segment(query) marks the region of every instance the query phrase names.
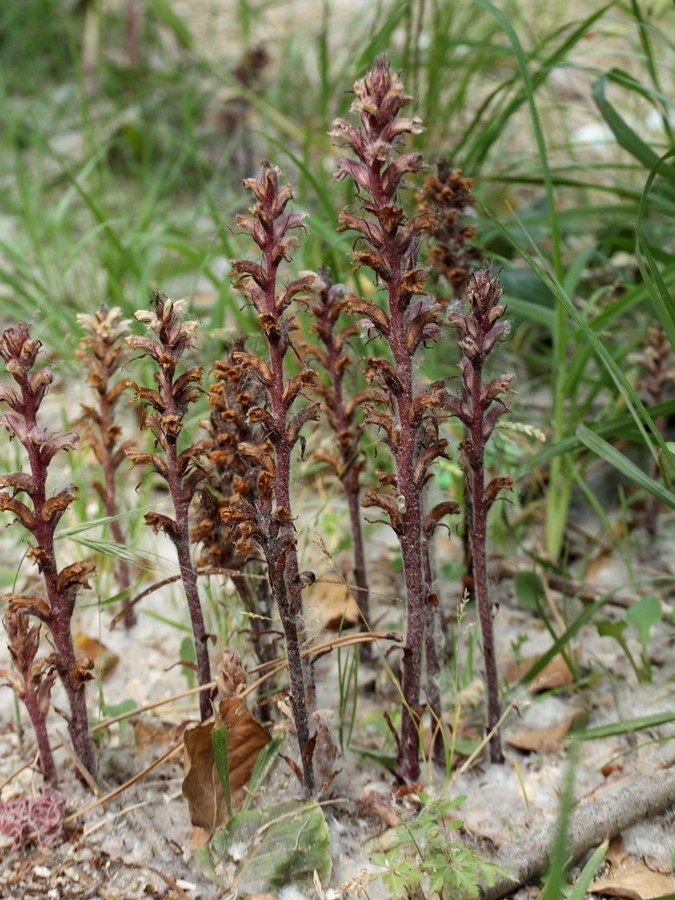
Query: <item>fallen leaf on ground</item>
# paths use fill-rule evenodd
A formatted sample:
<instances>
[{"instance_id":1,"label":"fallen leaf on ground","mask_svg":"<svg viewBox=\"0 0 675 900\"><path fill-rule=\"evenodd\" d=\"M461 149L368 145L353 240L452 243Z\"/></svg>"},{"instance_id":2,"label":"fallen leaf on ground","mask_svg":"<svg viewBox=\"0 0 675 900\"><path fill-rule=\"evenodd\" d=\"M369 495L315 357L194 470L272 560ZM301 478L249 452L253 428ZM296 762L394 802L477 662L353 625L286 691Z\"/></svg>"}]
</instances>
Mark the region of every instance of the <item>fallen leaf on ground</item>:
<instances>
[{"instance_id":1,"label":"fallen leaf on ground","mask_svg":"<svg viewBox=\"0 0 675 900\"><path fill-rule=\"evenodd\" d=\"M649 900L675 894L675 877L652 871L643 862L633 861L625 864L618 870L615 876L595 881L589 886L589 891L630 900Z\"/></svg>"},{"instance_id":2,"label":"fallen leaf on ground","mask_svg":"<svg viewBox=\"0 0 675 900\"><path fill-rule=\"evenodd\" d=\"M583 712L579 709L574 709L561 721L545 728L537 729L526 728L526 727L509 729L504 736L506 741L512 746L522 750L533 752L551 752L557 748L562 738L568 733L577 717Z\"/></svg>"},{"instance_id":3,"label":"fallen leaf on ground","mask_svg":"<svg viewBox=\"0 0 675 900\"><path fill-rule=\"evenodd\" d=\"M357 808L359 815L364 816L371 815L375 815L379 817L391 828L396 828L402 823L391 802L381 793L377 791L369 791L364 797L357 800Z\"/></svg>"},{"instance_id":4,"label":"fallen leaf on ground","mask_svg":"<svg viewBox=\"0 0 675 900\"><path fill-rule=\"evenodd\" d=\"M115 669L119 661L119 656L109 650L106 646L96 639L83 634L77 634L74 638L74 642L76 649L82 652L94 663L94 669L98 672L103 680Z\"/></svg>"},{"instance_id":5,"label":"fallen leaf on ground","mask_svg":"<svg viewBox=\"0 0 675 900\"><path fill-rule=\"evenodd\" d=\"M452 765L453 769L462 764L477 748L481 740L481 734L469 725L465 725L460 721L458 725L453 746L452 726L448 723L444 723L447 752L453 749ZM444 757L446 745L438 727L434 727L433 733L429 725L424 726L424 741L425 755L427 759L431 759L437 742L441 743L440 752Z\"/></svg>"},{"instance_id":6,"label":"fallen leaf on ground","mask_svg":"<svg viewBox=\"0 0 675 900\"><path fill-rule=\"evenodd\" d=\"M192 824L204 829L211 834L227 822L227 808L214 758L212 735L214 724L211 720L186 731L184 737L185 753L184 760L185 774L182 791L188 804ZM231 699L221 701L219 710L227 729L227 737L230 791L232 808L236 810L243 800L244 788L248 783L259 752L271 739L263 727L250 716L243 699Z\"/></svg>"},{"instance_id":7,"label":"fallen leaf on ground","mask_svg":"<svg viewBox=\"0 0 675 900\"><path fill-rule=\"evenodd\" d=\"M176 740L184 726L178 725L174 723L160 722L152 723L135 719L131 722L134 733L136 746L139 750L158 747L166 745Z\"/></svg>"},{"instance_id":8,"label":"fallen leaf on ground","mask_svg":"<svg viewBox=\"0 0 675 900\"><path fill-rule=\"evenodd\" d=\"M343 583L319 582L312 587L310 602L317 618L320 628L335 631L347 627L353 627L359 623L361 619L358 605L349 589Z\"/></svg>"},{"instance_id":9,"label":"fallen leaf on ground","mask_svg":"<svg viewBox=\"0 0 675 900\"><path fill-rule=\"evenodd\" d=\"M536 693L564 686L573 683L574 677L562 656L558 655L551 660L528 686L529 690ZM505 675L510 685L515 685L521 681L538 661L541 656L530 656L518 662L512 661L505 666ZM575 662L580 661L575 654Z\"/></svg>"}]
</instances>

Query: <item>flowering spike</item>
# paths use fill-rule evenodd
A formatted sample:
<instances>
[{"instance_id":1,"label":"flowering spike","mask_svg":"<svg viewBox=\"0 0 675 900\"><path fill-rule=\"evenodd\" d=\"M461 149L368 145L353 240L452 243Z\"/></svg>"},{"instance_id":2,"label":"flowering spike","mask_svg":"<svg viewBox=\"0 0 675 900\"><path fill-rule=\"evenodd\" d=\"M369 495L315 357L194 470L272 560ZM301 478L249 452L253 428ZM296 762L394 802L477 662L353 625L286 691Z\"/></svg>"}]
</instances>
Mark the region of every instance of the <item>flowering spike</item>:
<instances>
[{"instance_id":1,"label":"flowering spike","mask_svg":"<svg viewBox=\"0 0 675 900\"><path fill-rule=\"evenodd\" d=\"M495 730L500 718L499 691L494 640L493 613L488 591L486 547L487 513L500 492L512 488L512 479L498 476L485 485L485 447L500 417L509 410L501 396L509 391L513 375L499 376L483 385L484 363L499 339L508 333L508 322L499 322L507 308L499 302L503 293L489 263L481 271L470 276L466 290L469 301L469 313L463 313L458 304L451 307L448 319L456 330L462 357L460 362L465 398L452 397L446 407L463 422L467 429L467 436L460 446L460 461L464 469L472 508L472 519L470 523L474 582L482 634L486 673L488 705L487 731ZM490 755L493 762L503 762L499 735L495 733L490 742Z\"/></svg>"},{"instance_id":2,"label":"flowering spike","mask_svg":"<svg viewBox=\"0 0 675 900\"><path fill-rule=\"evenodd\" d=\"M422 131L420 119L399 115L412 98L404 93L402 81L382 56L364 78L355 83L352 110L359 118L359 128L337 119L332 134L351 148L356 159L340 159L336 179L352 178L361 202L361 214L342 212L338 220L340 230L353 229L358 235L353 256L356 267L369 266L386 290L386 303L382 305L350 296L344 301L347 311L364 318L368 336L382 336L390 347L391 359L368 358L366 378L384 388L374 396L383 401L381 409L368 401L363 407L365 421L381 430L394 462L395 476L385 484L389 491L368 491L364 505L381 507L401 541L407 608L406 648L403 660L402 719L397 772L404 781L416 781L419 771L419 715L423 658L425 652L430 685L439 668L437 643L433 640L425 641L425 631L433 627L439 604L432 606L430 549L424 531L424 488L434 461L444 454L445 442L437 438L436 415L445 397L444 390L423 390L417 387L415 354L428 341L439 340L441 307L425 292L429 269L418 265L418 236L436 217L428 211L409 221L397 197L406 176L418 172L423 166L422 156L415 152L399 153L406 136ZM428 696L435 716L440 716L440 695Z\"/></svg>"}]
</instances>

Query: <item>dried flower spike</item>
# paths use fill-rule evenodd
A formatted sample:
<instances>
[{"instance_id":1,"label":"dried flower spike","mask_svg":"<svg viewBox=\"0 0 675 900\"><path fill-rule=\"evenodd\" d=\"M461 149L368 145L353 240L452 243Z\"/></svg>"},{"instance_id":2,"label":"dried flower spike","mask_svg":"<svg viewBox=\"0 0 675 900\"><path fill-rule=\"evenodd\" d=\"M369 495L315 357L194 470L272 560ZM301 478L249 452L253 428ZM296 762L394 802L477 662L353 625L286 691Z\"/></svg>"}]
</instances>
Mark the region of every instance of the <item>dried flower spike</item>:
<instances>
[{"instance_id":1,"label":"dried flower spike","mask_svg":"<svg viewBox=\"0 0 675 900\"><path fill-rule=\"evenodd\" d=\"M196 343L197 321L181 319L184 301L174 301L155 295L152 310L140 310L135 315L137 320L145 323L154 336L131 335L124 340L131 349L141 351L155 361L157 369L153 376L158 389L143 388L134 382L135 395L133 401L144 402L142 426L149 428L161 453L124 450L133 465L145 465L154 470L167 483L173 506L175 518L153 512L145 514L145 520L156 532L163 531L175 546L192 626L199 684L204 685L211 681L208 642L197 582L197 572L191 556L189 528L189 508L196 490L206 473L199 463L205 449L202 443L190 444L179 450L184 417L190 405L196 401L201 393L202 366L198 366L177 375L183 354ZM202 721L211 715L210 696L203 690L199 695Z\"/></svg>"},{"instance_id":2,"label":"dried flower spike","mask_svg":"<svg viewBox=\"0 0 675 900\"><path fill-rule=\"evenodd\" d=\"M43 580L46 596L10 594L1 599L9 599L8 624L13 654L19 663L25 679L33 677L32 668L36 650L36 633L20 615L20 611L35 617L48 627L55 650L53 664L66 690L70 707L69 732L73 746L83 764L93 776L96 772L96 760L88 726L85 684L91 677L92 663L85 657L76 655L70 626L80 588L89 587L88 579L96 567L88 563L76 562L59 570L54 547L55 528L75 497L75 487L69 484L52 497L47 494L47 477L49 465L58 451L74 449L79 437L75 432L49 434L39 426L38 417L40 406L54 378L52 370L46 367L34 369L41 342L30 337L30 325L22 322L0 334L0 356L17 387L0 384L0 401L11 409L0 416L0 424L22 444L28 459L29 471L0 476L0 488L10 489L0 492L0 510L11 512L32 535L34 542L26 556L36 564ZM40 716L46 716L50 675L46 670L43 683L37 688L38 718L31 717L38 729L37 736L42 756L45 738L40 734ZM47 778L53 769L46 754L42 761ZM25 699L33 703L30 689ZM17 498L25 493L28 503Z\"/></svg>"},{"instance_id":3,"label":"dried flower spike","mask_svg":"<svg viewBox=\"0 0 675 900\"><path fill-rule=\"evenodd\" d=\"M201 423L208 435L204 445L208 476L199 491L191 535L192 540L203 547L198 563L200 571L222 572L229 575L250 618L253 649L260 663L270 661L275 655L274 633L270 631L271 603L269 584L264 575L257 548L251 548L254 552L243 555L237 551L238 529L226 523L220 515L220 511L244 499L255 507L259 505L257 490L258 467L253 458L239 452L239 444L263 445L266 439L262 423L249 422L248 412L265 404L265 393L260 381L233 358L235 354L245 353L245 339L239 338L227 348L224 358L214 363L208 398L211 413L207 422ZM269 706L262 706L261 714L266 717Z\"/></svg>"},{"instance_id":4,"label":"dried flower spike","mask_svg":"<svg viewBox=\"0 0 675 900\"><path fill-rule=\"evenodd\" d=\"M369 594L360 506L361 485L360 480L365 464L360 446L361 430L357 422L357 413L362 402L374 399L374 391L367 389L349 397L345 384L345 375L352 361L348 348L349 339L360 332L359 324L353 322L339 328L338 321L344 306L345 285L331 283L327 272L321 271L316 283L316 295L308 302L314 319L311 329L317 336L322 345L307 343L306 354L316 357L328 376L328 383L318 385L316 389L322 397L322 410L337 438L337 453L315 450L314 459L327 463L331 467L341 483L348 506L354 561L355 598L358 605L364 631L370 628ZM360 658L365 661L372 657L372 645L365 641L359 648Z\"/></svg>"},{"instance_id":5,"label":"dried flower spike","mask_svg":"<svg viewBox=\"0 0 675 900\"><path fill-rule=\"evenodd\" d=\"M406 782L416 781L419 773L420 697L425 645L428 670L438 670L437 647L434 640L426 641L427 627L436 614L433 604L425 530L428 521L428 538L448 506L440 505L426 514L424 493L433 463L445 453L446 441L439 437L437 412L444 406L447 394L442 381L421 387L416 380L416 353L423 344L440 338L442 307L425 291L429 269L418 265L419 237L437 226L436 212L425 210L409 220L397 198L406 176L418 172L424 165L420 153L398 151L406 136L423 130L419 119L399 115L412 98L404 93L402 81L382 56L371 71L354 85L352 112L358 116L359 128L339 119L334 122L332 137L347 144L357 159L340 159L336 179L352 178L361 201L362 214L345 211L339 215L339 230L353 229L358 235L353 255L356 267L369 266L386 290L386 307L350 294L344 299L345 311L367 321L370 333L386 340L392 357L368 357L365 378L376 387L373 402L363 404L364 420L380 429L393 458L395 474L382 476L382 490L368 490L363 506L383 509L400 540L404 571L407 613L406 638L402 670L402 717L397 767L399 777Z\"/></svg>"},{"instance_id":6,"label":"dried flower spike","mask_svg":"<svg viewBox=\"0 0 675 900\"><path fill-rule=\"evenodd\" d=\"M118 517L116 471L126 458L125 451L133 446L133 440L121 441L122 429L114 422L115 410L122 393L132 384L127 378L113 378L129 359L129 353L121 338L127 331L128 321L121 319L121 308L101 305L94 315L79 314L76 319L87 332L76 355L88 368L87 380L91 387L95 401L95 406L82 404L81 430L83 438L92 448L103 473L103 482L94 482L93 487L101 497L107 516L111 518L110 527L113 538L120 547L126 546L124 536ZM129 604L129 593L131 578L128 563L120 557L117 567L119 587L125 595L123 603L126 610L123 622L128 628L135 623L135 614Z\"/></svg>"},{"instance_id":7,"label":"dried flower spike","mask_svg":"<svg viewBox=\"0 0 675 900\"><path fill-rule=\"evenodd\" d=\"M260 547L265 557L272 594L278 609L284 633L290 681L290 697L302 764L305 792L314 793L313 745L310 741L307 692L310 671L304 667L300 649L304 630L302 616L302 582L299 571L290 494L291 455L296 443L305 444L300 429L310 420L317 418L319 403L308 403L292 415L291 409L303 392L317 383L317 374L308 368L288 379L284 360L296 326L288 311L289 304L300 294L311 292L316 275L312 272L291 280L279 289L277 284L279 267L290 255L297 241L293 232L303 228L304 214L298 211L287 212L286 208L293 195L290 185L280 185L278 169L265 161L258 178L245 180L244 186L253 193L256 201L249 215L239 214L236 219L239 228L249 233L260 250L260 261L233 260L234 287L252 303L267 344L269 362L245 351L233 354L233 359L264 388L265 403L248 410L248 422L260 424L266 437L264 443L239 443L239 451L258 466L257 507L245 500L221 513L226 522L235 526L240 535L237 547L243 556Z\"/></svg>"},{"instance_id":8,"label":"dried flower spike","mask_svg":"<svg viewBox=\"0 0 675 900\"><path fill-rule=\"evenodd\" d=\"M466 224L466 211L476 205L472 194L473 180L462 175L460 170L451 168L447 159L441 158L437 163L437 171L424 179L423 188L416 196L419 212L431 211L437 215L437 222L432 230L433 242L426 258L436 277L441 276L451 289L454 298L460 297L465 290L472 267L478 259L478 253L468 244L476 238L475 227Z\"/></svg>"},{"instance_id":9,"label":"dried flower spike","mask_svg":"<svg viewBox=\"0 0 675 900\"><path fill-rule=\"evenodd\" d=\"M461 358L460 365L465 396L451 398L450 409L467 428L467 436L460 446L460 462L465 472L472 502L471 541L473 556L475 592L481 627L486 674L488 711L486 731L491 732L497 727L500 716L499 693L493 623L493 612L488 590L486 541L488 511L501 491L513 487L509 477L496 477L485 485L485 447L498 421L509 409L501 397L510 390L513 375L499 376L484 384L484 368L486 359L500 339L507 335L510 327L508 321L501 321L507 309L500 302L503 293L488 263L482 270L470 277L468 286L469 310L464 314L458 303L450 309L449 322L457 331ZM499 733L495 733L490 742L490 755L492 762L503 762Z\"/></svg>"}]
</instances>

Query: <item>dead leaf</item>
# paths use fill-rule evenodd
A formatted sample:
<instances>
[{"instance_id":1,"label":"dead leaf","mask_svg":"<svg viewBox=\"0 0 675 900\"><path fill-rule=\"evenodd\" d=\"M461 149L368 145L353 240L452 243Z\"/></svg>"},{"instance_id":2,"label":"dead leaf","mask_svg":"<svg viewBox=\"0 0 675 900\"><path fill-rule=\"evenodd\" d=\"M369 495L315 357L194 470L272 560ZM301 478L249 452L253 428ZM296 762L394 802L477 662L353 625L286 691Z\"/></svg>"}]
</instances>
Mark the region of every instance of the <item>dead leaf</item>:
<instances>
[{"instance_id":1,"label":"dead leaf","mask_svg":"<svg viewBox=\"0 0 675 900\"><path fill-rule=\"evenodd\" d=\"M475 728L460 721L457 726L452 761L453 770L466 761L480 741L482 736ZM434 753L437 749L443 759L445 753L445 746L440 730L435 724L433 732L428 724L424 724L424 738L425 758L430 759L434 757ZM452 726L446 722L444 726L448 750L453 746Z\"/></svg>"},{"instance_id":2,"label":"dead leaf","mask_svg":"<svg viewBox=\"0 0 675 900\"><path fill-rule=\"evenodd\" d=\"M318 582L312 587L311 602L318 618L320 629L337 631L341 628L354 627L360 623L360 615L359 608L350 590L343 583L323 582Z\"/></svg>"},{"instance_id":3,"label":"dead leaf","mask_svg":"<svg viewBox=\"0 0 675 900\"><path fill-rule=\"evenodd\" d=\"M374 790L368 792L364 797L357 800L357 808L359 816L375 815L379 817L391 828L395 828L400 826L401 822L400 818L397 814L391 802L380 792Z\"/></svg>"},{"instance_id":4,"label":"dead leaf","mask_svg":"<svg viewBox=\"0 0 675 900\"><path fill-rule=\"evenodd\" d=\"M537 693L571 684L574 680L574 677L562 656L558 655L552 659L528 686L530 691ZM510 685L516 685L526 675L539 660L541 656L530 656L518 662L513 661L505 667L505 675ZM575 661L579 663L579 653L573 651Z\"/></svg>"},{"instance_id":5,"label":"dead leaf","mask_svg":"<svg viewBox=\"0 0 675 900\"><path fill-rule=\"evenodd\" d=\"M134 732L136 746L139 750L144 749L155 748L169 744L175 741L184 727L184 723L178 726L174 723L160 722L146 722L138 719L134 719L131 724Z\"/></svg>"},{"instance_id":6,"label":"dead leaf","mask_svg":"<svg viewBox=\"0 0 675 900\"><path fill-rule=\"evenodd\" d=\"M192 824L212 833L227 822L226 804L214 759L212 736L214 722L210 721L187 730L184 736L185 753L184 758L185 775L182 790L188 804ZM235 699L221 701L219 710L227 729L229 776L232 809L236 809L241 803L258 754L270 739L264 728L250 716L243 700Z\"/></svg>"},{"instance_id":7,"label":"dead leaf","mask_svg":"<svg viewBox=\"0 0 675 900\"><path fill-rule=\"evenodd\" d=\"M545 728L535 729L523 727L510 729L505 735L505 740L512 746L525 751L546 753L556 750L562 738L568 733L577 717L582 714L582 710L574 709L560 722Z\"/></svg>"},{"instance_id":8,"label":"dead leaf","mask_svg":"<svg viewBox=\"0 0 675 900\"><path fill-rule=\"evenodd\" d=\"M595 881L589 887L589 891L632 900L649 900L675 894L675 877L652 871L643 863L635 860L626 863L618 870L615 876Z\"/></svg>"},{"instance_id":9,"label":"dead leaf","mask_svg":"<svg viewBox=\"0 0 675 900\"><path fill-rule=\"evenodd\" d=\"M108 677L115 669L119 661L119 657L96 639L83 634L79 634L74 637L74 642L76 649L84 653L93 664L96 671L104 679Z\"/></svg>"}]
</instances>

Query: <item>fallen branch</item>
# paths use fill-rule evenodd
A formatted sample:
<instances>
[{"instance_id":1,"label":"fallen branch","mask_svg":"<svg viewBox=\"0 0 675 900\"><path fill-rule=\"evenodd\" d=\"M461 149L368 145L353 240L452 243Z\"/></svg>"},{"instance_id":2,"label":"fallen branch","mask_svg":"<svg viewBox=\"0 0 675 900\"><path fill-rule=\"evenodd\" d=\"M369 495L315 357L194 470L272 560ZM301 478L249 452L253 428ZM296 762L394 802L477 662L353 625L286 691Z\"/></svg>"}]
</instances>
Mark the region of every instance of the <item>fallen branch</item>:
<instances>
[{"instance_id":1,"label":"fallen branch","mask_svg":"<svg viewBox=\"0 0 675 900\"><path fill-rule=\"evenodd\" d=\"M638 822L659 814L675 805L675 769L671 768L618 781L607 786L608 797L587 797L572 810L568 839L568 858L571 865L576 864L592 849L601 844L603 840L614 837ZM502 850L495 861L511 873L514 878L499 878L493 887L487 889L483 895L484 900L498 900L541 875L549 863L556 840L557 825L544 831L539 835L509 845Z\"/></svg>"},{"instance_id":2,"label":"fallen branch","mask_svg":"<svg viewBox=\"0 0 675 900\"><path fill-rule=\"evenodd\" d=\"M641 596L654 590L654 582L667 578L671 579L671 575L648 579L646 584L637 584L634 593L617 589L613 591L569 578L552 572L546 572L546 580L552 589L570 596L574 595L583 602L591 603L606 597L609 605L621 608L628 609L639 600ZM491 575L498 580L513 578L517 572L526 569L526 564L521 565L505 559L498 559L492 568ZM663 621L669 621L672 614L672 604L662 601L662 617Z\"/></svg>"}]
</instances>

